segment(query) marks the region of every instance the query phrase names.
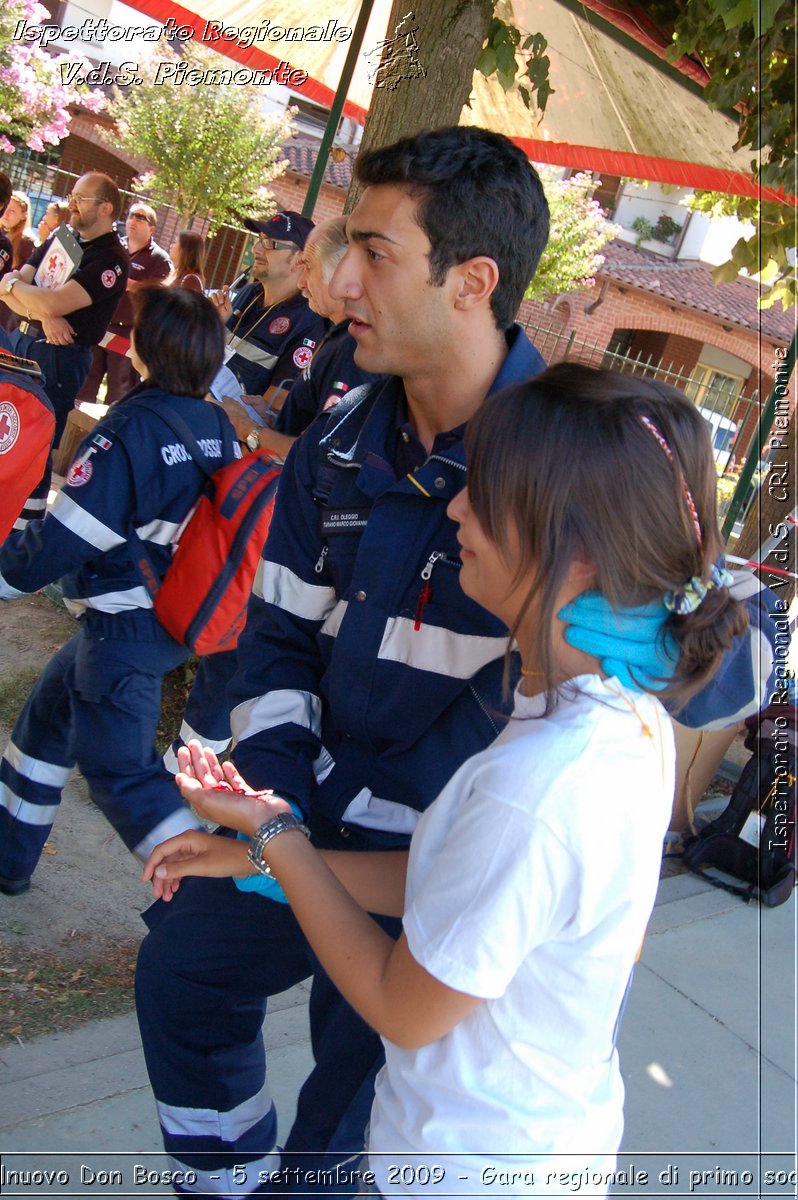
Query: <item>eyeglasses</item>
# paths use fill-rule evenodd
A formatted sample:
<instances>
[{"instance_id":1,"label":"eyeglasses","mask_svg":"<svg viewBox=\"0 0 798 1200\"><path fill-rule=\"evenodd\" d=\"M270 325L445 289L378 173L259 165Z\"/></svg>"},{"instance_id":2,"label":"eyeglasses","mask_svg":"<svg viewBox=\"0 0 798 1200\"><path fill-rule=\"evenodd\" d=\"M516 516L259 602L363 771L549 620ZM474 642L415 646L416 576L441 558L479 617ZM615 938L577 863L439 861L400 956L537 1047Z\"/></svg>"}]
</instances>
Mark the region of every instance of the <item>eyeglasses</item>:
<instances>
[{"instance_id":1,"label":"eyeglasses","mask_svg":"<svg viewBox=\"0 0 798 1200\"><path fill-rule=\"evenodd\" d=\"M100 203L105 202L101 199L96 197L84 196L74 193L70 193L67 197L67 201L79 203L84 201L89 202Z\"/></svg>"},{"instance_id":2,"label":"eyeglasses","mask_svg":"<svg viewBox=\"0 0 798 1200\"><path fill-rule=\"evenodd\" d=\"M139 221L143 221L150 224L148 217L144 214L136 212L132 212L128 214L128 220L131 219Z\"/></svg>"},{"instance_id":3,"label":"eyeglasses","mask_svg":"<svg viewBox=\"0 0 798 1200\"><path fill-rule=\"evenodd\" d=\"M256 234L256 241L265 248L275 250L286 250L295 251L300 249L293 243L277 241L267 237L262 233Z\"/></svg>"}]
</instances>

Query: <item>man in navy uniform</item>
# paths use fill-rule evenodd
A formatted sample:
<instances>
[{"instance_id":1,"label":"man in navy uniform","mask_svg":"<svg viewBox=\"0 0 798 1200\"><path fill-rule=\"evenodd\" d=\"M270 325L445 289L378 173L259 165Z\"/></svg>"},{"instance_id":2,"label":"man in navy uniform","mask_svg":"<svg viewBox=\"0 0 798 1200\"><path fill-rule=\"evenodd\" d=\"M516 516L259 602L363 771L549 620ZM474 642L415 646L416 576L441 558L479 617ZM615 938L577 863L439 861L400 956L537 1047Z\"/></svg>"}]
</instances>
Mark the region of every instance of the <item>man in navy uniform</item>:
<instances>
[{"instance_id":1,"label":"man in navy uniform","mask_svg":"<svg viewBox=\"0 0 798 1200\"><path fill-rule=\"evenodd\" d=\"M261 397L272 386L287 387L310 361L325 332L325 321L312 311L299 289L303 250L313 222L293 211L284 211L265 221L247 219L244 223L255 235L253 281L230 298L227 289L221 289L214 298L228 331L225 361L240 383L245 395Z\"/></svg>"},{"instance_id":2,"label":"man in navy uniform","mask_svg":"<svg viewBox=\"0 0 798 1200\"><path fill-rule=\"evenodd\" d=\"M129 258L113 228L121 210L121 193L108 175L92 172L81 176L69 198L70 224L84 252L77 268L65 284L49 290L35 285L36 272L50 250L52 237L35 250L23 268L7 273L0 283L0 299L23 320L8 336L14 354L37 361L45 374L45 389L57 415L54 446L58 446L69 413L91 366L92 348L103 338L127 282Z\"/></svg>"},{"instance_id":3,"label":"man in navy uniform","mask_svg":"<svg viewBox=\"0 0 798 1200\"><path fill-rule=\"evenodd\" d=\"M365 195L347 221L348 247L331 280L331 293L344 301L360 369L396 376L352 391L297 438L282 474L273 521L239 649L239 671L230 688L236 765L309 811L323 843L352 849L405 844L420 812L469 753L490 743L497 731L506 630L458 589L456 530L445 509L465 480L464 423L490 390L536 375L546 365L513 318L548 236L548 210L539 180L524 156L504 138L479 130L461 129L421 137L418 152L406 156L437 181L383 185L367 174ZM186 880L171 904L150 909L138 966L137 1004L144 1049L168 1155L192 1182L177 1190L226 1195L269 1190L268 1174L278 1166L275 1116L259 1042L266 998L307 976L314 967L280 891L258 896L226 881ZM312 991L312 1038L317 1067L303 1088L287 1149L316 1165L380 1054L380 1044L319 971ZM431 195L434 223L419 210Z\"/></svg>"},{"instance_id":4,"label":"man in navy uniform","mask_svg":"<svg viewBox=\"0 0 798 1200\"><path fill-rule=\"evenodd\" d=\"M335 269L347 251L346 218L338 217L317 225L311 230L303 251L299 285L312 310L333 324L314 352L313 359L292 385L274 428L255 423L244 407L234 399L225 400L223 406L242 444L250 450L263 449L281 456L287 455L294 441L320 412L331 407L357 386L382 378L358 367L354 361L355 341L349 334L343 302L330 294L329 285ZM195 737L221 754L229 745L231 733L226 688L236 669L237 655L235 650L205 656L201 659L187 703L180 733L164 756L165 766L174 773L178 771L177 748Z\"/></svg>"},{"instance_id":5,"label":"man in navy uniform","mask_svg":"<svg viewBox=\"0 0 798 1200\"><path fill-rule=\"evenodd\" d=\"M348 249L345 217L337 217L316 225L309 234L302 255L302 269L299 279L300 290L313 311L330 322L330 327L315 350L311 361L293 382L273 427L256 422L237 401L226 399L224 407L242 442L252 449L263 448L285 458L294 441L319 413L333 406L355 387L378 378L359 367L354 361L355 341L350 335L343 302L331 294L329 285L336 267Z\"/></svg>"}]
</instances>

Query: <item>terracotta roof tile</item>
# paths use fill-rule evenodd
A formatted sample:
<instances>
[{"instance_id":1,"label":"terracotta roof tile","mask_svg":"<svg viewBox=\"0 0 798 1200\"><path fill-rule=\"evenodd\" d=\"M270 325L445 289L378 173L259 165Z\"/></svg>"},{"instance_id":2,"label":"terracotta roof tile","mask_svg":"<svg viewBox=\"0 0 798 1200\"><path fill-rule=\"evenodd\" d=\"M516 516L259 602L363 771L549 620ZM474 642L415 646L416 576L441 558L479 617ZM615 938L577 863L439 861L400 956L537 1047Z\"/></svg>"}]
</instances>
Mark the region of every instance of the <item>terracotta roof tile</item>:
<instances>
[{"instance_id":1,"label":"terracotta roof tile","mask_svg":"<svg viewBox=\"0 0 798 1200\"><path fill-rule=\"evenodd\" d=\"M697 260L669 260L638 249L616 239L603 248L605 261L598 275L710 315L723 322L759 332L768 337L788 343L795 332L795 313L791 310L786 312L778 303L770 309L761 310L756 307L761 290L755 281L741 277L734 281L714 285L712 277L712 267Z\"/></svg>"},{"instance_id":2,"label":"terracotta roof tile","mask_svg":"<svg viewBox=\"0 0 798 1200\"><path fill-rule=\"evenodd\" d=\"M283 148L289 163L289 170L296 174L309 177L312 173L317 157L320 143L314 139L295 137L285 141ZM324 182L348 191L352 175L352 161L348 153L341 162L336 164L330 156L325 169Z\"/></svg>"}]
</instances>

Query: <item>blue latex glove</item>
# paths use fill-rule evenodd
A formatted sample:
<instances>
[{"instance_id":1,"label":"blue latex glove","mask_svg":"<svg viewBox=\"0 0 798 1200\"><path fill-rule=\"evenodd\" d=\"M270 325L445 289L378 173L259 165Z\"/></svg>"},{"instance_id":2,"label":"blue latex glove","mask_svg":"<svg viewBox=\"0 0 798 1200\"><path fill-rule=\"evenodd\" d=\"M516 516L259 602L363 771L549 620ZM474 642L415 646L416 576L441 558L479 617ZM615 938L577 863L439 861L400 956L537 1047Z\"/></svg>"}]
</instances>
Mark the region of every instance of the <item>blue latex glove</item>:
<instances>
[{"instance_id":1,"label":"blue latex glove","mask_svg":"<svg viewBox=\"0 0 798 1200\"><path fill-rule=\"evenodd\" d=\"M635 608L613 609L603 595L591 592L581 594L557 614L566 625L565 638L568 644L599 659L603 670L609 675L617 677L624 686L639 690L657 691L665 687L672 676L679 659L678 644L671 634L664 632L665 623L671 615L661 600Z\"/></svg>"},{"instance_id":2,"label":"blue latex glove","mask_svg":"<svg viewBox=\"0 0 798 1200\"><path fill-rule=\"evenodd\" d=\"M287 899L278 881L262 874L258 873L241 878L234 878L233 881L238 889L244 892L255 892L279 903L288 904ZM292 812L301 820L305 818L299 807L289 800ZM239 832L236 839L249 842L250 838L246 835Z\"/></svg>"}]
</instances>

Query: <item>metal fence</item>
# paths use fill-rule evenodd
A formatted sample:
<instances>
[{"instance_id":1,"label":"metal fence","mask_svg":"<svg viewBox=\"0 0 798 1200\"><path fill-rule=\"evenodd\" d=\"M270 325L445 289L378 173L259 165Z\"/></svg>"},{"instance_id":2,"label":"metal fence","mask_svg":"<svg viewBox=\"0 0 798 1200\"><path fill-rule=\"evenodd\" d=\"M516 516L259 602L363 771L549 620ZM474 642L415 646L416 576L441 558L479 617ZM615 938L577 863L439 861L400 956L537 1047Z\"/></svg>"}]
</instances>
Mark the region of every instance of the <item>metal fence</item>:
<instances>
[{"instance_id":1,"label":"metal fence","mask_svg":"<svg viewBox=\"0 0 798 1200\"><path fill-rule=\"evenodd\" d=\"M719 482L718 492L719 516L721 521L730 503L739 475L752 447L760 410L758 390L745 395L732 383L721 383L710 386L703 383L697 373L686 373L676 364L640 354L634 355L613 347L576 338L574 331L566 335L553 323L533 318L524 325L529 336L549 364L569 360L667 382L685 393L698 407L710 427ZM763 464L755 474L739 518L743 520L767 465Z\"/></svg>"},{"instance_id":2,"label":"metal fence","mask_svg":"<svg viewBox=\"0 0 798 1200\"><path fill-rule=\"evenodd\" d=\"M61 200L72 191L78 176L55 165L40 162L18 150L14 155L0 156L0 166L10 178L14 189L25 192L31 203L30 223L34 232L48 204L54 200ZM213 235L209 235L210 218L195 218L190 228L206 237L206 287L215 288L234 279L247 263L249 234L242 228L225 224L217 228ZM144 202L152 205L158 218L154 239L168 251L181 226L175 207L154 203L142 194L121 189L123 198L123 217L133 202Z\"/></svg>"}]
</instances>

